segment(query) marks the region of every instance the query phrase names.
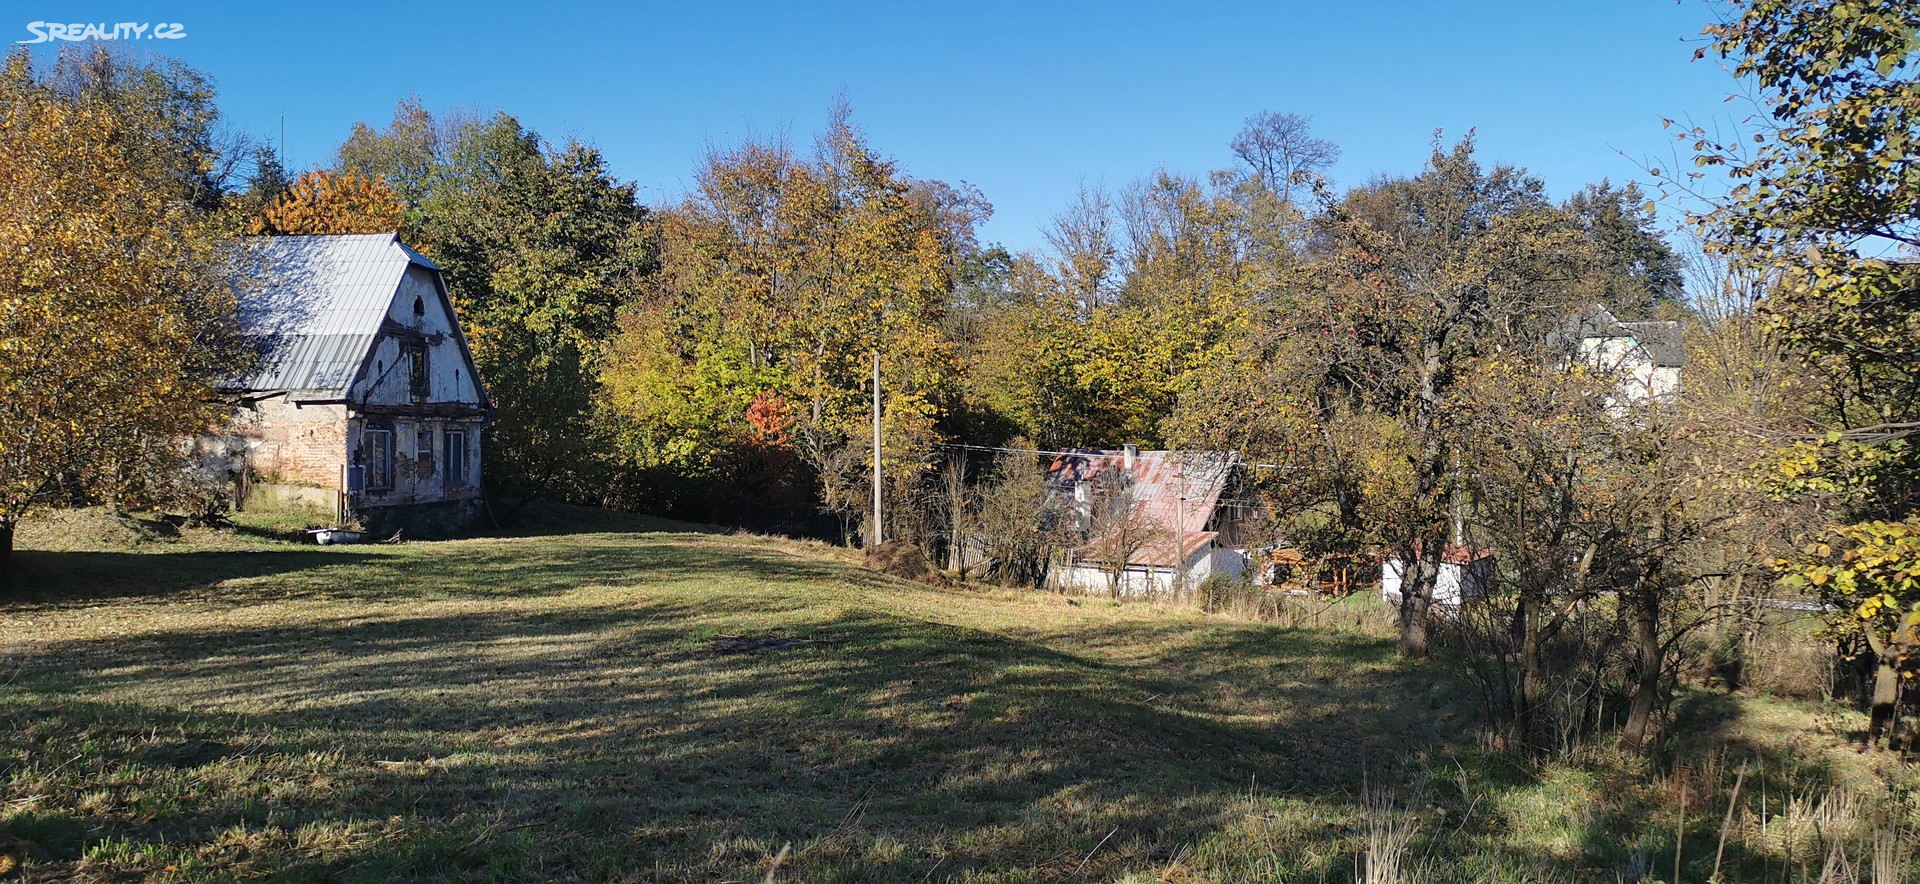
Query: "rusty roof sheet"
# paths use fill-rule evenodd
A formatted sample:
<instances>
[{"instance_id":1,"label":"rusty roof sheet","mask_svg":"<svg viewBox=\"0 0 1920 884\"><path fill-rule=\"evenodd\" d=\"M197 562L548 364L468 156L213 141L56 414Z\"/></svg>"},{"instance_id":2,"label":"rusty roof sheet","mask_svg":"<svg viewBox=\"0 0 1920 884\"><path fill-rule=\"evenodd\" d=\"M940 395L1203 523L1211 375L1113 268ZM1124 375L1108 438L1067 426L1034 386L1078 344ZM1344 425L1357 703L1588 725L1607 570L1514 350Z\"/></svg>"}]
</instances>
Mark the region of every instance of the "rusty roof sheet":
<instances>
[{"instance_id":1,"label":"rusty roof sheet","mask_svg":"<svg viewBox=\"0 0 1920 884\"><path fill-rule=\"evenodd\" d=\"M1150 526L1148 541L1130 556L1128 564L1167 568L1188 558L1217 535L1206 530L1236 462L1232 453L1208 451L1137 451L1129 470L1124 450L1085 450L1065 452L1057 456L1048 471L1057 488L1069 489L1080 481L1100 483L1125 475L1131 482L1135 526ZM1096 537L1083 550L1096 553L1108 540ZM1178 557L1171 539L1177 530L1182 536Z\"/></svg>"},{"instance_id":2,"label":"rusty roof sheet","mask_svg":"<svg viewBox=\"0 0 1920 884\"><path fill-rule=\"evenodd\" d=\"M353 235L251 237L238 241L238 260L246 283L240 296L240 315L246 334L262 340L266 353L256 374L237 385L243 390L257 392L285 390L332 398L343 396L369 352L408 266L416 264L438 270L432 262L399 242L395 233Z\"/></svg>"}]
</instances>

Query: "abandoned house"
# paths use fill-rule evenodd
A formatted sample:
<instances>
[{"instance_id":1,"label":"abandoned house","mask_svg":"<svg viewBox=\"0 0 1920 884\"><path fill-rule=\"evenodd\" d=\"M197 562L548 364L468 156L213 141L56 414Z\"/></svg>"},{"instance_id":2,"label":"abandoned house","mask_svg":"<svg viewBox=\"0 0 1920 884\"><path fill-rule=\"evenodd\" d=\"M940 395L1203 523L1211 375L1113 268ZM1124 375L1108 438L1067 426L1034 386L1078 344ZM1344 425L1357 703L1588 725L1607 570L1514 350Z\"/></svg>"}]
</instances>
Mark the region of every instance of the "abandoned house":
<instances>
[{"instance_id":1,"label":"abandoned house","mask_svg":"<svg viewBox=\"0 0 1920 884\"><path fill-rule=\"evenodd\" d=\"M1569 318L1562 345L1576 346L1580 358L1599 368L1620 374L1617 402L1624 404L1643 403L1653 398L1666 399L1678 393L1681 369L1687 361L1680 323L1669 321L1622 322L1603 306L1593 305Z\"/></svg>"},{"instance_id":2,"label":"abandoned house","mask_svg":"<svg viewBox=\"0 0 1920 884\"><path fill-rule=\"evenodd\" d=\"M1230 453L1218 452L1141 451L1130 445L1122 450L1068 451L1057 456L1049 468L1049 485L1082 541L1050 568L1049 582L1054 588L1085 593L1139 596L1190 591L1211 576L1238 577L1248 562L1243 534L1247 519L1230 492L1244 477L1244 466Z\"/></svg>"},{"instance_id":3,"label":"abandoned house","mask_svg":"<svg viewBox=\"0 0 1920 884\"><path fill-rule=\"evenodd\" d=\"M247 334L261 342L264 355L256 372L229 391L237 406L226 445L244 460L239 475L250 486L242 499L307 503L343 524L358 525L375 534L448 535L470 528L483 512L481 434L491 412L438 265L387 234L247 238L238 245L239 260L250 284L241 295L241 319Z\"/></svg>"}]
</instances>

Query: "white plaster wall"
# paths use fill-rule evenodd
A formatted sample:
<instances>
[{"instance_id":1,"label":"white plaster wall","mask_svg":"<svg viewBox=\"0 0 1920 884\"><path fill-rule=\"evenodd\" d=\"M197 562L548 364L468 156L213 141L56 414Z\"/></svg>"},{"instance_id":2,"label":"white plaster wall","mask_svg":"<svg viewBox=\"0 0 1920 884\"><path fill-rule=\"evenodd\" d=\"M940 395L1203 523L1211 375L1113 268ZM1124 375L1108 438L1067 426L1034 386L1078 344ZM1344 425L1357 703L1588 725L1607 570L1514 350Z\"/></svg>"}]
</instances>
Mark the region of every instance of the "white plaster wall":
<instances>
[{"instance_id":1,"label":"white plaster wall","mask_svg":"<svg viewBox=\"0 0 1920 884\"><path fill-rule=\"evenodd\" d=\"M454 334L455 322L438 290L433 272L417 265L409 268L389 305L386 318L393 324L419 333L427 338L429 388L426 402L480 404L479 389ZM398 336L382 335L376 340L372 361L347 395L350 401L382 405L413 405L410 371L404 358L404 339ZM424 311L416 316L413 308L417 299Z\"/></svg>"},{"instance_id":2,"label":"white plaster wall","mask_svg":"<svg viewBox=\"0 0 1920 884\"><path fill-rule=\"evenodd\" d=\"M1658 397L1672 397L1679 393L1681 369L1677 366L1661 366L1651 368L1650 373L1649 385L1653 394Z\"/></svg>"},{"instance_id":3,"label":"white plaster wall","mask_svg":"<svg viewBox=\"0 0 1920 884\"><path fill-rule=\"evenodd\" d=\"M468 499L480 496L479 482L482 434L478 422L470 419L452 420L416 417L373 418L364 417L349 421L349 451L359 453L364 429L370 426L393 431L394 437L394 462L392 487L383 491L367 490L356 499L363 505L395 505ZM447 484L447 432L458 432L466 437L467 454L464 481ZM417 446L417 432L423 429L428 433L428 449Z\"/></svg>"},{"instance_id":4,"label":"white plaster wall","mask_svg":"<svg viewBox=\"0 0 1920 884\"><path fill-rule=\"evenodd\" d=\"M1650 397L1667 398L1677 394L1679 387L1680 368L1676 366L1656 366L1639 351L1636 343L1632 338L1618 337L1604 338L1590 337L1582 341L1581 350L1582 358L1599 369L1620 373L1618 388L1619 401L1615 406L1643 403Z\"/></svg>"},{"instance_id":5,"label":"white plaster wall","mask_svg":"<svg viewBox=\"0 0 1920 884\"><path fill-rule=\"evenodd\" d=\"M1108 571L1098 563L1077 562L1069 566L1054 565L1050 570L1049 581L1056 589L1090 595L1108 595L1111 591ZM1151 595L1170 595L1176 591L1176 574L1173 569L1130 566L1120 579L1120 592L1123 597L1145 597ZM1186 565L1185 589L1190 592L1215 572L1215 568L1221 558L1218 553L1224 552L1245 563L1233 550L1209 550L1204 548L1195 552Z\"/></svg>"},{"instance_id":6,"label":"white plaster wall","mask_svg":"<svg viewBox=\"0 0 1920 884\"><path fill-rule=\"evenodd\" d=\"M1470 569L1459 564L1441 563L1433 592L1433 603L1436 607L1457 608L1465 601L1481 597L1485 593L1490 561L1482 559ZM1381 565L1381 596L1384 603L1397 606L1401 602L1403 577L1406 564L1400 559L1389 559Z\"/></svg>"},{"instance_id":7,"label":"white plaster wall","mask_svg":"<svg viewBox=\"0 0 1920 884\"><path fill-rule=\"evenodd\" d=\"M1211 556L1210 574L1223 576L1229 579L1239 579L1250 566L1250 558L1244 550L1221 547L1214 549Z\"/></svg>"}]
</instances>

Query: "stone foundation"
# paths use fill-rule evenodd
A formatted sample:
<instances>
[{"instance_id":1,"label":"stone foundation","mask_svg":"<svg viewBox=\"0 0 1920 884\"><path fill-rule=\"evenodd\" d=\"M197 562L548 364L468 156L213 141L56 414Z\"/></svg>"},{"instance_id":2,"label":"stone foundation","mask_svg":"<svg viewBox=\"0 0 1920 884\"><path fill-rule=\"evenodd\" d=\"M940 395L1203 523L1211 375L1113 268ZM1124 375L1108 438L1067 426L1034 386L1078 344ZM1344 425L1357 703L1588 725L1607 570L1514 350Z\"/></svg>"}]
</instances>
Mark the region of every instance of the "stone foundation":
<instances>
[{"instance_id":1,"label":"stone foundation","mask_svg":"<svg viewBox=\"0 0 1920 884\"><path fill-rule=\"evenodd\" d=\"M356 510L353 514L373 538L386 538L398 532L406 539L441 539L467 535L486 526L484 504L478 497L454 500L369 507Z\"/></svg>"}]
</instances>

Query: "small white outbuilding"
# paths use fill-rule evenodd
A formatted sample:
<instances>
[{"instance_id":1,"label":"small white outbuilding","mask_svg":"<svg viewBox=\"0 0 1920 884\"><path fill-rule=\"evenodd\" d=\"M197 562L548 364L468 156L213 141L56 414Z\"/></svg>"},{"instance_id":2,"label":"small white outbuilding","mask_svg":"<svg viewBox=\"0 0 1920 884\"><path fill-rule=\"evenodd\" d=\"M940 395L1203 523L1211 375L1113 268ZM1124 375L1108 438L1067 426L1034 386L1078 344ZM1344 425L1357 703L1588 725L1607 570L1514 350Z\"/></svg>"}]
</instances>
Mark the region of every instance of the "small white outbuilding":
<instances>
[{"instance_id":1,"label":"small white outbuilding","mask_svg":"<svg viewBox=\"0 0 1920 884\"><path fill-rule=\"evenodd\" d=\"M1492 581L1494 559L1490 552L1454 545L1443 553L1432 598L1434 608L1457 611L1463 603L1484 597ZM1381 598L1388 605L1398 606L1402 599L1402 584L1408 563L1398 558L1387 558L1381 566Z\"/></svg>"}]
</instances>

